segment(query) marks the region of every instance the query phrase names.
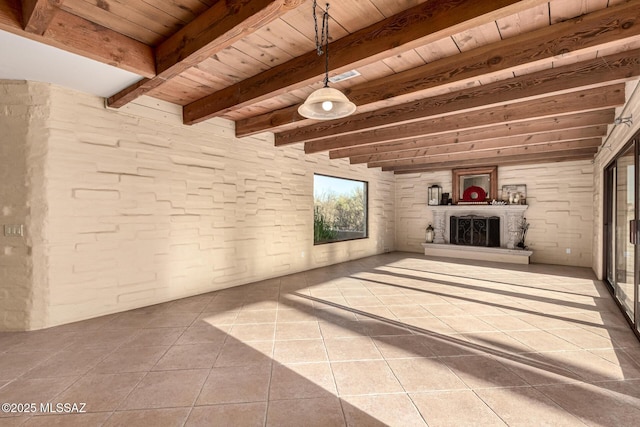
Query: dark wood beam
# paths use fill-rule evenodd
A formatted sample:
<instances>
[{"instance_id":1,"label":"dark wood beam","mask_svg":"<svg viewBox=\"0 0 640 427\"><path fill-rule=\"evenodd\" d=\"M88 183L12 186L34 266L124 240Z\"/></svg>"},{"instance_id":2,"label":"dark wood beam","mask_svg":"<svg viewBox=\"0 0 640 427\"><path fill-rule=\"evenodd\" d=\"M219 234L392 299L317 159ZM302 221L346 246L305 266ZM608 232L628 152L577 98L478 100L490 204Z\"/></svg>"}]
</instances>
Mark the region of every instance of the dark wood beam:
<instances>
[{"instance_id":1,"label":"dark wood beam","mask_svg":"<svg viewBox=\"0 0 640 427\"><path fill-rule=\"evenodd\" d=\"M60 10L53 14L51 22L43 35L34 34L24 30L22 24L22 14L19 2L7 0L0 0L0 29L33 40L83 56L147 77L155 76L155 68L152 48L142 43L111 30L64 11Z\"/></svg>"},{"instance_id":2,"label":"dark wood beam","mask_svg":"<svg viewBox=\"0 0 640 427\"><path fill-rule=\"evenodd\" d=\"M354 86L345 92L356 105L363 105L422 91L437 87L449 87L454 84L472 81L483 75L489 76L507 70L513 70L550 61L559 55L565 55L570 52L582 54L595 51L608 43L640 35L640 25L636 25L640 12L640 2L634 1L612 7L523 34L439 60L419 67ZM236 122L236 136L246 136L298 122L303 123L313 123L296 114L298 105L294 105Z\"/></svg>"},{"instance_id":3,"label":"dark wood beam","mask_svg":"<svg viewBox=\"0 0 640 427\"><path fill-rule=\"evenodd\" d=\"M42 35L50 25L54 15L58 12L63 0L22 0L22 10L23 28L28 32L40 35Z\"/></svg>"},{"instance_id":4,"label":"dark wood beam","mask_svg":"<svg viewBox=\"0 0 640 427\"><path fill-rule=\"evenodd\" d=\"M432 165L428 167L411 169L400 169L393 171L396 174L407 174L426 173L447 170L462 167L504 166L516 166L530 164L551 163L575 161L593 160L596 151L593 149L585 149L583 153L575 151L565 153L557 152L546 155L538 155L526 157L503 158L499 160L493 161L490 159L482 159L478 162L473 162L469 161L462 164L458 163Z\"/></svg>"},{"instance_id":5,"label":"dark wood beam","mask_svg":"<svg viewBox=\"0 0 640 427\"><path fill-rule=\"evenodd\" d=\"M493 107L468 113L461 113L378 129L316 140L305 143L305 153L312 153L351 146L363 145L418 137L427 135L513 122L553 116L606 109L623 105L625 101L625 84L619 84L527 101Z\"/></svg>"},{"instance_id":6,"label":"dark wood beam","mask_svg":"<svg viewBox=\"0 0 640 427\"><path fill-rule=\"evenodd\" d=\"M64 49L101 62L147 77L155 74L155 67L153 63L153 49L145 44L82 18L60 10L54 16L50 26L45 32L43 36L48 44L60 46Z\"/></svg>"},{"instance_id":7,"label":"dark wood beam","mask_svg":"<svg viewBox=\"0 0 640 427\"><path fill-rule=\"evenodd\" d=\"M523 157L529 155L542 154L560 151L565 152L571 150L577 150L589 148L596 148L600 146L603 138L599 138L584 139L569 141L556 142L516 147L507 147L503 148L452 153L445 153L407 159L374 162L368 163L368 168L383 167L392 167L421 166L440 163L455 162L461 163L466 161L484 159L499 159L503 157L509 158L518 156Z\"/></svg>"},{"instance_id":8,"label":"dark wood beam","mask_svg":"<svg viewBox=\"0 0 640 427\"><path fill-rule=\"evenodd\" d=\"M276 134L275 139L276 146L340 135L365 130L385 127L455 112L468 112L494 105L507 104L516 101L522 101L596 87L606 84L620 83L640 77L640 49L630 51L512 78L485 85L478 86L374 111L355 115L341 120L315 124Z\"/></svg>"},{"instance_id":9,"label":"dark wood beam","mask_svg":"<svg viewBox=\"0 0 640 427\"><path fill-rule=\"evenodd\" d=\"M366 156L407 151L413 152L425 148L444 145L452 145L506 138L527 137L541 133L556 132L573 129L582 129L600 125L605 126L614 122L616 110L612 109L600 110L563 116L542 118L489 126L485 127L425 136L411 139L337 149L330 151L329 155L331 159L360 156Z\"/></svg>"},{"instance_id":10,"label":"dark wood beam","mask_svg":"<svg viewBox=\"0 0 640 427\"><path fill-rule=\"evenodd\" d=\"M22 3L18 0L0 0L0 29L16 34L20 32L24 31L22 23Z\"/></svg>"},{"instance_id":11,"label":"dark wood beam","mask_svg":"<svg viewBox=\"0 0 640 427\"><path fill-rule=\"evenodd\" d=\"M405 160L460 153L477 153L482 151L539 145L562 142L596 138L605 136L607 131L606 125L564 130L557 130L541 133L515 136L463 143L451 143L424 148L386 153L355 156L350 158L350 164L359 164L363 163L376 164L383 162Z\"/></svg>"},{"instance_id":12,"label":"dark wood beam","mask_svg":"<svg viewBox=\"0 0 640 427\"><path fill-rule=\"evenodd\" d=\"M303 0L231 0L217 2L210 8L158 46L155 55L157 76L135 84L108 98L107 102L110 107L118 108L154 89L188 69L207 59L281 16L289 10L298 6Z\"/></svg>"},{"instance_id":13,"label":"dark wood beam","mask_svg":"<svg viewBox=\"0 0 640 427\"><path fill-rule=\"evenodd\" d=\"M547 2L539 0L516 1L512 0L496 0L489 2L480 2L472 0L430 0L351 34L333 42L329 45L331 71L339 72L376 62L385 58L496 20ZM222 114L233 108L242 107L283 93L294 88L299 88L321 80L324 69L324 63L314 50L212 94L184 107L184 124L193 124Z\"/></svg>"}]
</instances>

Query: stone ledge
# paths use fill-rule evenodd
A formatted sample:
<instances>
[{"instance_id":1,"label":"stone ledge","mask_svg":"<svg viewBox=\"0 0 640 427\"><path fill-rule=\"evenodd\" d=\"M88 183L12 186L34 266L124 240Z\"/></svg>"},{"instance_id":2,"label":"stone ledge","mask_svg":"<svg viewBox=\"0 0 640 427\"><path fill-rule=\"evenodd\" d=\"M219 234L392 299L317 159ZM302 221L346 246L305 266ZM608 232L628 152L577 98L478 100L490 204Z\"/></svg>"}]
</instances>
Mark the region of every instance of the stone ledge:
<instances>
[{"instance_id":1,"label":"stone ledge","mask_svg":"<svg viewBox=\"0 0 640 427\"><path fill-rule=\"evenodd\" d=\"M433 211L443 211L445 212L450 210L455 211L473 210L480 211L508 211L523 212L527 210L529 206L527 205L519 205L514 204L508 205L501 205L479 204L460 204L456 205L430 205L427 207Z\"/></svg>"},{"instance_id":2,"label":"stone ledge","mask_svg":"<svg viewBox=\"0 0 640 427\"><path fill-rule=\"evenodd\" d=\"M426 243L422 243L425 255L474 260L478 260L522 264L529 264L529 258L533 253L532 251L519 249L496 248L445 244Z\"/></svg>"}]
</instances>

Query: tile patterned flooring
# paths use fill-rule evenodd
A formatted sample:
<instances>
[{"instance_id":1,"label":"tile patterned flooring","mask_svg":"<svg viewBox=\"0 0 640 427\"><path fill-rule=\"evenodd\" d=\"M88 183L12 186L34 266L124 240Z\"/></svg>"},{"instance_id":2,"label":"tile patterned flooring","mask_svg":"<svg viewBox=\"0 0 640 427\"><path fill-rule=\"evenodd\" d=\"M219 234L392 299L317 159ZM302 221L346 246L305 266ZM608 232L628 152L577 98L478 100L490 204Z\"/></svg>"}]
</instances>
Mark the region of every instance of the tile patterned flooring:
<instances>
[{"instance_id":1,"label":"tile patterned flooring","mask_svg":"<svg viewBox=\"0 0 640 427\"><path fill-rule=\"evenodd\" d=\"M607 292L588 269L541 265L515 266L426 258L415 254L391 253L36 332L0 334L0 403L86 403L86 414L0 414L0 426L384 426L501 426L638 426L640 422L640 345Z\"/></svg>"}]
</instances>

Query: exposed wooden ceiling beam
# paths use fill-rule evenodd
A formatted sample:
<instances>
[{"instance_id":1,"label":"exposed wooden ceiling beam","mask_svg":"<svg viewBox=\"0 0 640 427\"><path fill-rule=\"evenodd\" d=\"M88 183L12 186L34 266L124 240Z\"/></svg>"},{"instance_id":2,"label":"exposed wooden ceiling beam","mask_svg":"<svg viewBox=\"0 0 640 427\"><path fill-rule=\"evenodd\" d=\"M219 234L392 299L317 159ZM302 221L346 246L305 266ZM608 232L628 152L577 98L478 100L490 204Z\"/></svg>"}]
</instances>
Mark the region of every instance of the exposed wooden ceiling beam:
<instances>
[{"instance_id":1,"label":"exposed wooden ceiling beam","mask_svg":"<svg viewBox=\"0 0 640 427\"><path fill-rule=\"evenodd\" d=\"M537 162L542 163L560 158L565 159L569 159L587 156L593 157L598 151L598 147L588 147L579 149L555 151L525 155L502 156L498 158L494 157L472 159L464 161L456 160L420 165L420 164L400 166L386 166L381 169L384 171L428 171L458 168L474 167L494 165L519 164L527 162Z\"/></svg>"},{"instance_id":2,"label":"exposed wooden ceiling beam","mask_svg":"<svg viewBox=\"0 0 640 427\"><path fill-rule=\"evenodd\" d=\"M23 31L22 18L22 4L17 0L0 0L0 29L15 33L20 30Z\"/></svg>"},{"instance_id":3,"label":"exposed wooden ceiling beam","mask_svg":"<svg viewBox=\"0 0 640 427\"><path fill-rule=\"evenodd\" d=\"M470 0L431 0L406 10L335 41L329 45L331 71L342 72L352 68L370 64L398 53L456 34L460 32L530 8L547 1L537 0L496 0L489 2L481 2ZM232 108L236 108L319 81L324 71L324 63L314 50L205 97L184 107L184 124L194 124L222 114Z\"/></svg>"},{"instance_id":4,"label":"exposed wooden ceiling beam","mask_svg":"<svg viewBox=\"0 0 640 427\"><path fill-rule=\"evenodd\" d=\"M54 15L59 10L59 6L62 4L63 0L22 0L22 12L23 26L26 32L42 35L50 25Z\"/></svg>"},{"instance_id":5,"label":"exposed wooden ceiling beam","mask_svg":"<svg viewBox=\"0 0 640 427\"><path fill-rule=\"evenodd\" d=\"M492 161L492 159L482 159L478 162L472 161L465 162L464 164L456 163L444 163L427 167L410 169L401 169L393 170L394 174L411 174L433 172L453 169L460 167L504 166L517 166L529 164L552 163L574 161L592 160L598 149L584 149L579 152L575 150L567 152L554 152L547 155L535 155L526 157L518 156L509 159L505 158L498 160Z\"/></svg>"},{"instance_id":6,"label":"exposed wooden ceiling beam","mask_svg":"<svg viewBox=\"0 0 640 427\"><path fill-rule=\"evenodd\" d=\"M305 0L228 0L224 2L217 2L209 9L164 42L157 49L157 67L160 74L172 68L179 63L186 64L186 68L193 66L209 58L232 43L253 33L260 28L279 18L289 11L301 5Z\"/></svg>"},{"instance_id":7,"label":"exposed wooden ceiling beam","mask_svg":"<svg viewBox=\"0 0 640 427\"><path fill-rule=\"evenodd\" d=\"M155 67L152 48L142 43L62 10L58 10L53 16L50 24L43 35L36 34L24 31L22 23L22 13L19 7L20 3L7 0L0 0L0 29L33 40L49 45L83 56L147 77L155 76Z\"/></svg>"},{"instance_id":8,"label":"exposed wooden ceiling beam","mask_svg":"<svg viewBox=\"0 0 640 427\"><path fill-rule=\"evenodd\" d=\"M607 125L590 127L561 130L556 130L548 132L499 138L463 143L449 143L425 148L392 152L390 153L372 154L350 157L350 164L356 164L366 163L373 164L383 162L459 153L473 153L490 150L529 146L601 137L607 134Z\"/></svg>"},{"instance_id":9,"label":"exposed wooden ceiling beam","mask_svg":"<svg viewBox=\"0 0 640 427\"><path fill-rule=\"evenodd\" d=\"M275 146L317 139L382 127L390 126L453 112L472 111L492 105L499 105L519 100L526 100L553 94L557 95L573 91L596 87L604 83L611 84L630 80L640 76L640 49L550 69L545 70L484 85L436 96L353 116L328 123L319 123L275 134Z\"/></svg>"},{"instance_id":10,"label":"exposed wooden ceiling beam","mask_svg":"<svg viewBox=\"0 0 640 427\"><path fill-rule=\"evenodd\" d=\"M157 72L156 76L133 85L108 98L107 102L110 107L118 108L158 87L166 81L175 77L189 68L202 62L265 25L280 17L291 9L298 6L303 0L231 0L223 2L217 2L210 8L170 37L156 48L155 57Z\"/></svg>"},{"instance_id":11,"label":"exposed wooden ceiling beam","mask_svg":"<svg viewBox=\"0 0 640 427\"><path fill-rule=\"evenodd\" d=\"M526 137L540 133L557 132L564 130L587 128L600 125L605 126L614 122L616 111L612 108L607 110L601 110L562 116L528 120L524 121L489 126L476 129L471 129L415 138L408 140L396 141L330 150L329 155L331 159L359 156L368 156L378 154L401 152L406 150L414 152L424 148L449 144L460 144L505 138Z\"/></svg>"},{"instance_id":12,"label":"exposed wooden ceiling beam","mask_svg":"<svg viewBox=\"0 0 640 427\"><path fill-rule=\"evenodd\" d=\"M45 32L43 36L47 43L55 45L62 45L64 49L87 57L146 77L155 74L155 67L153 63L153 52L151 47L126 36L61 10L54 16L50 26Z\"/></svg>"},{"instance_id":13,"label":"exposed wooden ceiling beam","mask_svg":"<svg viewBox=\"0 0 640 427\"><path fill-rule=\"evenodd\" d=\"M519 35L452 56L441 59L428 64L368 82L356 85L344 91L355 105L363 105L440 86L447 87L453 84L472 81L480 76L493 74L510 69L513 70L550 61L559 55L583 53L597 50L603 45L623 39L640 35L640 25L634 25L640 14L640 2L635 1L604 9L596 12ZM293 123L313 123L297 114L297 104L236 122L236 136L241 137L269 130L274 131L279 127ZM330 123L311 125L317 127L330 126Z\"/></svg>"},{"instance_id":14,"label":"exposed wooden ceiling beam","mask_svg":"<svg viewBox=\"0 0 640 427\"><path fill-rule=\"evenodd\" d=\"M492 107L467 113L461 113L373 130L310 141L305 143L305 153L312 153L345 147L369 144L412 138L426 135L480 127L492 125L574 113L606 109L623 105L625 101L625 85L624 83L528 101Z\"/></svg>"},{"instance_id":15,"label":"exposed wooden ceiling beam","mask_svg":"<svg viewBox=\"0 0 640 427\"><path fill-rule=\"evenodd\" d=\"M565 152L571 150L577 150L589 148L596 148L600 146L602 142L602 138L591 138L569 141L555 142L515 147L507 147L503 148L452 153L446 153L406 159L372 162L368 163L368 168L383 167L399 167L434 164L450 162L456 162L464 165L467 161L483 159L499 159L504 157L509 158L517 156L523 157L529 155L549 153L559 151Z\"/></svg>"}]
</instances>

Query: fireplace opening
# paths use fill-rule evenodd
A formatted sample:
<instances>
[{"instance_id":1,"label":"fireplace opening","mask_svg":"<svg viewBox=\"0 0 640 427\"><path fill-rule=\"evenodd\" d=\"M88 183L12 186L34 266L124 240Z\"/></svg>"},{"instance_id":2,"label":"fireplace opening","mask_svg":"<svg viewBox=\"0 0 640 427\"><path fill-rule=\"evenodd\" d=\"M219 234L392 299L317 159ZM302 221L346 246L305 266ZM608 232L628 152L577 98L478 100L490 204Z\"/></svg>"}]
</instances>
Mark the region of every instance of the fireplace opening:
<instances>
[{"instance_id":1,"label":"fireplace opening","mask_svg":"<svg viewBox=\"0 0 640 427\"><path fill-rule=\"evenodd\" d=\"M493 247L500 247L500 218L496 216L488 217L472 215L466 216L450 216L450 243L458 245Z\"/></svg>"}]
</instances>

